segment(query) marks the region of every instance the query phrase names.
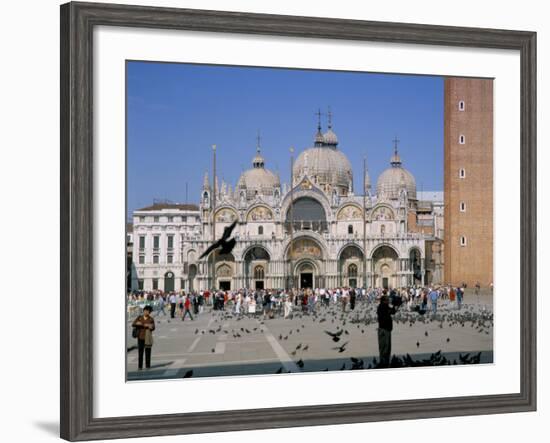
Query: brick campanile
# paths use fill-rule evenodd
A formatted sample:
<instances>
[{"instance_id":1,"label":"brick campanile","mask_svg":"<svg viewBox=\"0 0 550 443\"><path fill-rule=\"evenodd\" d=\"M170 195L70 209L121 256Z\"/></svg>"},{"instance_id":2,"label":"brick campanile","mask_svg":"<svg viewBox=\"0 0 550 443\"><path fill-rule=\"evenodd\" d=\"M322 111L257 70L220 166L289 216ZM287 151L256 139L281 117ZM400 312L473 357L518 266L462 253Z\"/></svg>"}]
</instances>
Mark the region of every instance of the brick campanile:
<instances>
[{"instance_id":1,"label":"brick campanile","mask_svg":"<svg viewBox=\"0 0 550 443\"><path fill-rule=\"evenodd\" d=\"M445 281L454 285L458 285L465 281L471 288L478 282L485 288L493 282L493 81L489 79L446 78L444 85L444 199L445 203L444 226L444 275Z\"/></svg>"}]
</instances>

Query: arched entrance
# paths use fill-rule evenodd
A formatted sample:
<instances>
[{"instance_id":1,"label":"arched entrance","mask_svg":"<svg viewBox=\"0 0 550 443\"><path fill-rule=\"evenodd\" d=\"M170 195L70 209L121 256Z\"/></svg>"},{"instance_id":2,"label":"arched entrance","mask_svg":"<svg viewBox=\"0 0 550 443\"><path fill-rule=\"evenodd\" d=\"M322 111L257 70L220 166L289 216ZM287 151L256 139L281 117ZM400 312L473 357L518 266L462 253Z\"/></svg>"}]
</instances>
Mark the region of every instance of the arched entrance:
<instances>
[{"instance_id":1,"label":"arched entrance","mask_svg":"<svg viewBox=\"0 0 550 443\"><path fill-rule=\"evenodd\" d=\"M422 284L421 254L418 248L412 248L409 253L409 269L413 274L413 280L414 284Z\"/></svg>"},{"instance_id":2,"label":"arched entrance","mask_svg":"<svg viewBox=\"0 0 550 443\"><path fill-rule=\"evenodd\" d=\"M359 272L363 273L363 252L357 245L351 244L342 249L339 257L338 266L338 273L340 277L339 285L356 288L359 284Z\"/></svg>"},{"instance_id":3,"label":"arched entrance","mask_svg":"<svg viewBox=\"0 0 550 443\"><path fill-rule=\"evenodd\" d=\"M253 246L244 254L245 284L247 288L262 289L267 288L267 274L270 256L267 250L260 246Z\"/></svg>"},{"instance_id":4,"label":"arched entrance","mask_svg":"<svg viewBox=\"0 0 550 443\"><path fill-rule=\"evenodd\" d=\"M394 248L387 245L383 245L376 248L372 255L373 277L373 283L375 287L381 287L386 289L398 287L398 281L397 275L398 267L398 255Z\"/></svg>"},{"instance_id":5,"label":"arched entrance","mask_svg":"<svg viewBox=\"0 0 550 443\"><path fill-rule=\"evenodd\" d=\"M194 289L194 281L197 274L197 267L195 264L191 264L190 266L189 264L188 281L188 285L189 291L193 291Z\"/></svg>"},{"instance_id":6,"label":"arched entrance","mask_svg":"<svg viewBox=\"0 0 550 443\"><path fill-rule=\"evenodd\" d=\"M290 279L289 287L295 287L304 288L308 287L313 288L324 287L325 283L325 279L320 271L323 267L324 249L316 239L308 236L301 236L288 245L286 255L287 263L289 263Z\"/></svg>"},{"instance_id":7,"label":"arched entrance","mask_svg":"<svg viewBox=\"0 0 550 443\"><path fill-rule=\"evenodd\" d=\"M232 290L232 285L233 278L235 271L235 257L231 254L224 254L216 255L216 287L223 290Z\"/></svg>"},{"instance_id":8,"label":"arched entrance","mask_svg":"<svg viewBox=\"0 0 550 443\"><path fill-rule=\"evenodd\" d=\"M317 274L315 265L309 261L302 261L297 264L295 272L299 283L299 288L305 289L308 288L316 288L316 280Z\"/></svg>"},{"instance_id":9,"label":"arched entrance","mask_svg":"<svg viewBox=\"0 0 550 443\"><path fill-rule=\"evenodd\" d=\"M174 276L173 272L169 271L164 274L164 292L170 292L174 291Z\"/></svg>"}]
</instances>

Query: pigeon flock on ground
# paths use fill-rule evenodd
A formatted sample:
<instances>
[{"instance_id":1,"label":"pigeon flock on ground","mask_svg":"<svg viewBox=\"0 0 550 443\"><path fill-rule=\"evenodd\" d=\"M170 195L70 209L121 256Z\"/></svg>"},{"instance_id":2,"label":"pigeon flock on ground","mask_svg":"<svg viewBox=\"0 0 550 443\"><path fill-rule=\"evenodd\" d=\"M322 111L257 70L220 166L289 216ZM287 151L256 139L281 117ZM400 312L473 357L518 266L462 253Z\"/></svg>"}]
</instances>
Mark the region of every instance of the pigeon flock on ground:
<instances>
[{"instance_id":1,"label":"pigeon flock on ground","mask_svg":"<svg viewBox=\"0 0 550 443\"><path fill-rule=\"evenodd\" d=\"M349 362L344 362L339 370L375 369L380 366L376 358L367 361L350 354L349 346L357 337L367 333L368 329L377 328L377 303L363 303L356 304L355 310L343 312L340 305L317 306L316 311L310 314L303 312L294 312L288 322L292 325L287 331L279 333L276 338L287 350L298 368L307 370L307 354L311 344L302 341L288 349L287 341L293 336L298 336L309 324L320 324L319 333L326 337L326 348L335 354L334 358L349 358ZM454 328L473 328L477 333L487 335L491 333L493 325L493 313L473 305L463 305L461 310L440 309L435 315L430 312L423 314L417 310L408 310L403 307L393 316L394 326L401 325L408 327L422 325L433 330L434 326L446 330ZM246 326L240 327L237 323L249 317L236 315L229 311L212 311L212 327L194 330L195 335L211 335L224 334L236 340L255 334L263 334L266 330L265 326L272 320L262 320L261 316L257 319L258 325L253 327L246 321ZM481 353L460 353L456 359L445 358L445 345L452 341L447 337L442 340L442 348L427 358L415 359L409 354L402 356L393 355L390 364L391 368L469 364L480 363ZM420 339L416 336L411 341L410 348L418 352L428 353ZM187 370L182 378L193 377L193 370ZM281 367L274 373L278 374L291 372ZM431 339L427 328L423 334L426 340ZM128 349L128 353L137 347L133 346ZM215 347L210 351L215 354ZM325 367L322 371L329 371Z\"/></svg>"}]
</instances>

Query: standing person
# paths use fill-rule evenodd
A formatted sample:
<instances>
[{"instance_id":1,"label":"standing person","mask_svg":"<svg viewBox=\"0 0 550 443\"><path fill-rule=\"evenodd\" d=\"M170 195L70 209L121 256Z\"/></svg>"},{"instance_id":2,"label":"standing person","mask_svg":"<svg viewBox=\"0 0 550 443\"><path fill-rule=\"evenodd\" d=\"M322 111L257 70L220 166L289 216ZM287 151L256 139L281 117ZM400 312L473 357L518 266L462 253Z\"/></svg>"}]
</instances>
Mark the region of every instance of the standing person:
<instances>
[{"instance_id":1,"label":"standing person","mask_svg":"<svg viewBox=\"0 0 550 443\"><path fill-rule=\"evenodd\" d=\"M150 369L151 363L151 353L153 341L152 333L155 329L155 323L153 317L150 315L152 311L152 307L148 305L143 308L143 314L137 317L132 324L132 327L137 328L138 332L137 336L138 348L138 369L143 370L143 358L145 352L145 367Z\"/></svg>"},{"instance_id":2,"label":"standing person","mask_svg":"<svg viewBox=\"0 0 550 443\"><path fill-rule=\"evenodd\" d=\"M435 287L430 291L429 296L429 298L431 302L432 309L432 313L435 315L437 312L437 306L439 294Z\"/></svg>"},{"instance_id":3,"label":"standing person","mask_svg":"<svg viewBox=\"0 0 550 443\"><path fill-rule=\"evenodd\" d=\"M351 288L349 292L350 309L353 311L355 307L356 299L356 292L354 288Z\"/></svg>"},{"instance_id":4,"label":"standing person","mask_svg":"<svg viewBox=\"0 0 550 443\"><path fill-rule=\"evenodd\" d=\"M456 292L457 304L458 310L461 310L461 308L463 300L463 295L464 293L462 288L458 287L456 288Z\"/></svg>"},{"instance_id":5,"label":"standing person","mask_svg":"<svg viewBox=\"0 0 550 443\"><path fill-rule=\"evenodd\" d=\"M172 293L169 298L170 306L170 315L173 320L175 317L176 305L177 299L175 293Z\"/></svg>"},{"instance_id":6,"label":"standing person","mask_svg":"<svg viewBox=\"0 0 550 443\"><path fill-rule=\"evenodd\" d=\"M393 327L393 322L392 315L396 313L396 308L389 305L389 298L387 295L383 295L380 300L380 303L377 309L377 317L379 326L378 329L378 335L379 355L380 363L379 367L384 368L389 367L391 351L391 335Z\"/></svg>"},{"instance_id":7,"label":"standing person","mask_svg":"<svg viewBox=\"0 0 550 443\"><path fill-rule=\"evenodd\" d=\"M452 307L453 306L454 306L455 301L456 297L456 293L453 287L451 286L449 289L449 299Z\"/></svg>"},{"instance_id":8,"label":"standing person","mask_svg":"<svg viewBox=\"0 0 550 443\"><path fill-rule=\"evenodd\" d=\"M165 307L165 302L164 297L163 295L159 295L157 300L158 304L157 315L160 315L161 312L165 317L166 315L166 313L164 309Z\"/></svg>"},{"instance_id":9,"label":"standing person","mask_svg":"<svg viewBox=\"0 0 550 443\"><path fill-rule=\"evenodd\" d=\"M184 321L186 315L189 314L189 317L192 319L190 320L194 320L192 315L191 312L191 302L190 297L191 296L187 295L183 304L184 311L183 312L182 317L182 321Z\"/></svg>"}]
</instances>

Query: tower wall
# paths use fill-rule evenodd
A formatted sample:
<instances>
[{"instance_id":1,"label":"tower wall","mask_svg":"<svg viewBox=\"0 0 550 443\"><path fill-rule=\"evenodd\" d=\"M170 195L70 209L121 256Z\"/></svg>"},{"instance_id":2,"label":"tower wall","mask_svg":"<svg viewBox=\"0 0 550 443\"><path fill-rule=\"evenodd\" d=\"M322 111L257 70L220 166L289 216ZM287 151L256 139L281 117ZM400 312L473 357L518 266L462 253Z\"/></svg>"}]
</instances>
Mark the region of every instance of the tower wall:
<instances>
[{"instance_id":1,"label":"tower wall","mask_svg":"<svg viewBox=\"0 0 550 443\"><path fill-rule=\"evenodd\" d=\"M444 219L445 257L444 277L447 282L458 285L464 282L473 287L478 282L483 286L489 286L493 280L493 81L488 79L446 78L444 88L444 189L445 211ZM460 244L463 237L466 244Z\"/></svg>"}]
</instances>

